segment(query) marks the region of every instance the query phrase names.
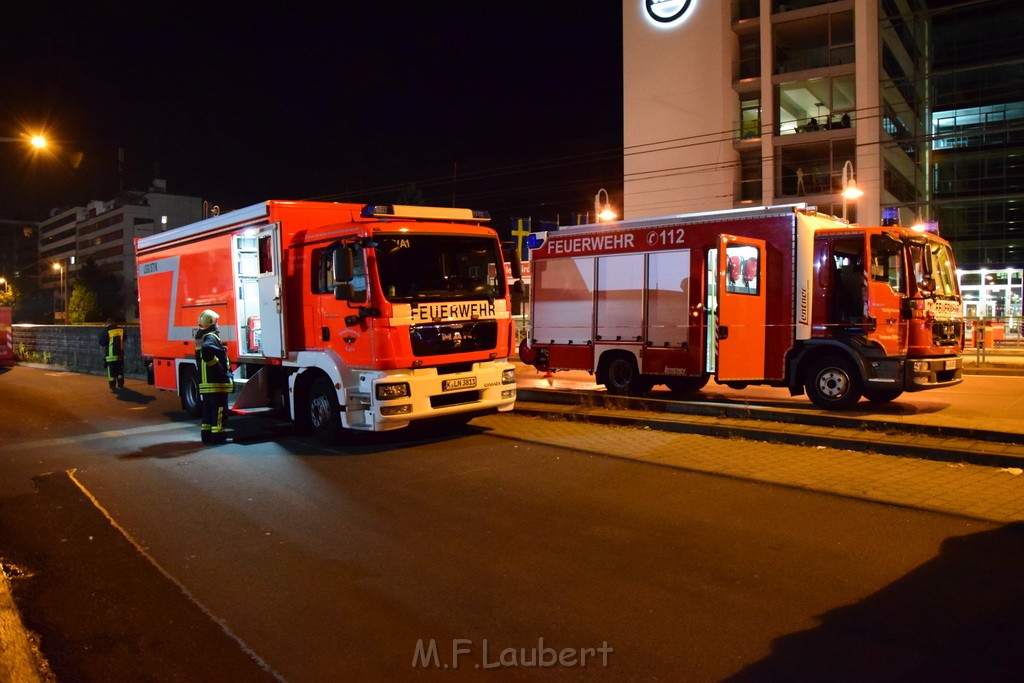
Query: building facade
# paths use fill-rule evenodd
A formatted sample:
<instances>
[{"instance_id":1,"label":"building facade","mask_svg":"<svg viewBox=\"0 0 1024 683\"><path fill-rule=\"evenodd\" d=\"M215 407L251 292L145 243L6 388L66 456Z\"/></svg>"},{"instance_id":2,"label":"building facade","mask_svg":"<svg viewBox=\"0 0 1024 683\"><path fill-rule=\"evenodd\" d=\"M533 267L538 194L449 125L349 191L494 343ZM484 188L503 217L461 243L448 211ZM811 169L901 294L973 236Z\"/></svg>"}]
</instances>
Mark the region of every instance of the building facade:
<instances>
[{"instance_id":1,"label":"building facade","mask_svg":"<svg viewBox=\"0 0 1024 683\"><path fill-rule=\"evenodd\" d=\"M27 274L28 269L33 268L38 260L37 252L38 242L38 224L31 221L23 221L4 219L0 219L0 277L3 281L0 285L0 290L22 275Z\"/></svg>"},{"instance_id":2,"label":"building facade","mask_svg":"<svg viewBox=\"0 0 1024 683\"><path fill-rule=\"evenodd\" d=\"M970 269L986 269L997 273L1024 266L1024 42L1019 39L1020 26L1024 23L1024 4L1016 0L986 0L983 4L936 0L932 16L933 56L930 77L931 112L932 212L943 233L953 244L959 266Z\"/></svg>"},{"instance_id":3,"label":"building facade","mask_svg":"<svg viewBox=\"0 0 1024 683\"><path fill-rule=\"evenodd\" d=\"M71 283L86 263L92 262L105 274L116 277L120 282L123 295L123 318L131 321L138 320L137 299L137 278L134 245L135 238L153 234L201 220L203 209L201 198L167 194L163 181L156 181L148 192L123 192L114 200L90 202L86 207L76 207L56 212L40 224L38 244L39 262L48 266L40 269L41 287L52 292L57 320L63 320L71 290Z\"/></svg>"},{"instance_id":4,"label":"building facade","mask_svg":"<svg viewBox=\"0 0 1024 683\"><path fill-rule=\"evenodd\" d=\"M624 64L624 213L631 218L671 213L802 202L854 222L879 224L882 207L901 206L904 222L926 217L927 159L919 147L928 117L923 77L928 57L928 23L919 0L731 0L658 0L626 2L623 6ZM858 201L843 201L842 190L852 182L865 193ZM659 10L675 20L651 19Z\"/></svg>"}]
</instances>

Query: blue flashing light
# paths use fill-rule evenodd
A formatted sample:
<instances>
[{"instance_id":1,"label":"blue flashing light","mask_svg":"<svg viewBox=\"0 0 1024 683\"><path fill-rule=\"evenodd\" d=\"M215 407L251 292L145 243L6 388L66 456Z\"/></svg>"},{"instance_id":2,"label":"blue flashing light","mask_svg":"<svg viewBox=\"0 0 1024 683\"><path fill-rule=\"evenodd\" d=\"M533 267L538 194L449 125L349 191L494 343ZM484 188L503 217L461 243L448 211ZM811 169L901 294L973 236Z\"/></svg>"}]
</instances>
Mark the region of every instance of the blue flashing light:
<instances>
[{"instance_id":1,"label":"blue flashing light","mask_svg":"<svg viewBox=\"0 0 1024 683\"><path fill-rule=\"evenodd\" d=\"M382 205L366 204L361 211L361 217L366 218L385 217L393 215L394 211L391 205Z\"/></svg>"},{"instance_id":2,"label":"blue flashing light","mask_svg":"<svg viewBox=\"0 0 1024 683\"><path fill-rule=\"evenodd\" d=\"M885 207L882 212L882 218L881 222L883 226L900 226L900 209L897 207Z\"/></svg>"}]
</instances>

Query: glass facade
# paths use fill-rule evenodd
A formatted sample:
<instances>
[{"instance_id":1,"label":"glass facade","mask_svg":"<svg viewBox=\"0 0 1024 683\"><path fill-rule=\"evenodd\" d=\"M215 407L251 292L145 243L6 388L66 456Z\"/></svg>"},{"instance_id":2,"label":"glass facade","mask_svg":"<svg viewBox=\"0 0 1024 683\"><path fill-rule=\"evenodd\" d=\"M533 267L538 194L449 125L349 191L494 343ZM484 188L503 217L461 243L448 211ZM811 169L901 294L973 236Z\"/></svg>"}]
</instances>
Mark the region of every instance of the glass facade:
<instances>
[{"instance_id":1,"label":"glass facade","mask_svg":"<svg viewBox=\"0 0 1024 683\"><path fill-rule=\"evenodd\" d=\"M857 221L856 201L844 207L841 197L843 168L847 161L858 167L864 150L858 147L858 126L877 126L881 134L882 160L874 161L881 190L873 201L912 208L908 213L915 216L926 194L928 174L921 150L925 100L920 80L927 51L921 0L881 0L877 29L857 37L855 18L864 4L797 0L776 0L771 4L772 16L760 16L757 2L735 0L733 13L736 42L734 84L737 96L735 147L739 157L739 177L734 196L734 203L807 201L825 211ZM859 81L879 88L858 98L857 51L878 51L878 76ZM872 102L884 102L882 116ZM769 112L770 126L764 126L764 113ZM771 62L759 60L763 50ZM770 145L760 139L770 134ZM770 168L771 180L764 177Z\"/></svg>"},{"instance_id":2,"label":"glass facade","mask_svg":"<svg viewBox=\"0 0 1024 683\"><path fill-rule=\"evenodd\" d=\"M1024 20L1024 5L1017 0L987 0L983 3L941 2L934 13L932 40L933 64L930 82L931 113L929 134L933 142L930 163L932 193L931 218L938 221L942 234L953 243L958 264L967 269L1010 267L1020 268L1024 261L1024 43L1019 38L1019 28ZM1005 294L998 303L978 303L979 310L1013 308L1012 294Z\"/></svg>"}]
</instances>

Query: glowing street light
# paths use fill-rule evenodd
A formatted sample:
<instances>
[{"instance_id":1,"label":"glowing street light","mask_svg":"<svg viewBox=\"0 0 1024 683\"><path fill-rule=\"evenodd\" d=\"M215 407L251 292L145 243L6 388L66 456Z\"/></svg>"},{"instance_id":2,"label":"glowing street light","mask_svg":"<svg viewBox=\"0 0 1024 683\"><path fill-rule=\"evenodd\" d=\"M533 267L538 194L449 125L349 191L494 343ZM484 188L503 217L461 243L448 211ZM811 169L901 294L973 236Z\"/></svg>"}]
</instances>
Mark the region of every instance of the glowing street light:
<instances>
[{"instance_id":1,"label":"glowing street light","mask_svg":"<svg viewBox=\"0 0 1024 683\"><path fill-rule=\"evenodd\" d=\"M56 262L51 265L54 270L59 271L60 277L59 290L61 305L61 311L64 319L66 322L66 299L64 285L64 268L62 264L58 262Z\"/></svg>"},{"instance_id":2,"label":"glowing street light","mask_svg":"<svg viewBox=\"0 0 1024 683\"><path fill-rule=\"evenodd\" d=\"M38 133L25 133L18 137L0 137L0 142L26 143L36 150L43 150L48 148L49 142L45 135Z\"/></svg>"},{"instance_id":3,"label":"glowing street light","mask_svg":"<svg viewBox=\"0 0 1024 683\"><path fill-rule=\"evenodd\" d=\"M617 213L613 209L610 203L608 192L602 187L595 196L594 201L594 209L596 220L601 221L608 221L613 220L617 217ZM604 203L602 204L600 200L602 193L604 194Z\"/></svg>"},{"instance_id":4,"label":"glowing street light","mask_svg":"<svg viewBox=\"0 0 1024 683\"><path fill-rule=\"evenodd\" d=\"M3 285L3 290L5 293L9 291L9 285L7 279L4 277L0 277L0 285Z\"/></svg>"},{"instance_id":5,"label":"glowing street light","mask_svg":"<svg viewBox=\"0 0 1024 683\"><path fill-rule=\"evenodd\" d=\"M847 220L847 201L859 199L865 193L855 183L853 163L848 159L844 164L842 174L843 220Z\"/></svg>"}]
</instances>

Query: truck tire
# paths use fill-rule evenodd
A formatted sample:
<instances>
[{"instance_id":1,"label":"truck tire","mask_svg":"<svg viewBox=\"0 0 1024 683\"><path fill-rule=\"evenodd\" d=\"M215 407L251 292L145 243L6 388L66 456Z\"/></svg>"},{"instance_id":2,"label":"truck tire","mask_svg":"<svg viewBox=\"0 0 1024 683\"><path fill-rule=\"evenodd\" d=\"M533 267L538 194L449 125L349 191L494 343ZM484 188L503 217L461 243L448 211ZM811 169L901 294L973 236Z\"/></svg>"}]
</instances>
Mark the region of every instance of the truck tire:
<instances>
[{"instance_id":1,"label":"truck tire","mask_svg":"<svg viewBox=\"0 0 1024 683\"><path fill-rule=\"evenodd\" d=\"M640 396L650 391L653 386L653 381L639 373L635 359L631 354L615 353L602 357L597 372L597 382L604 385L609 394L620 396Z\"/></svg>"},{"instance_id":2,"label":"truck tire","mask_svg":"<svg viewBox=\"0 0 1024 683\"><path fill-rule=\"evenodd\" d=\"M809 398L818 407L829 410L841 410L850 408L858 402L863 392L861 379L853 363L842 356L828 355L816 360L810 365L805 382L805 388Z\"/></svg>"},{"instance_id":3,"label":"truck tire","mask_svg":"<svg viewBox=\"0 0 1024 683\"><path fill-rule=\"evenodd\" d=\"M903 393L902 390L890 390L877 388L866 386L863 390L863 394L866 399L873 403L882 404L890 402L897 398Z\"/></svg>"},{"instance_id":4,"label":"truck tire","mask_svg":"<svg viewBox=\"0 0 1024 683\"><path fill-rule=\"evenodd\" d=\"M709 383L710 375L702 375L695 377L676 377L666 378L664 382L671 392L675 394L685 395L697 392L704 388Z\"/></svg>"},{"instance_id":5,"label":"truck tire","mask_svg":"<svg viewBox=\"0 0 1024 683\"><path fill-rule=\"evenodd\" d=\"M332 382L326 377L319 377L313 383L308 393L308 399L306 403L306 413L303 422L318 441L327 445L337 444L341 432L340 417L340 409L337 397L337 393Z\"/></svg>"},{"instance_id":6,"label":"truck tire","mask_svg":"<svg viewBox=\"0 0 1024 683\"><path fill-rule=\"evenodd\" d=\"M190 365L183 365L179 372L179 392L182 409L193 418L197 418L201 417L201 396L199 392L199 388L198 373L195 367Z\"/></svg>"}]
</instances>

